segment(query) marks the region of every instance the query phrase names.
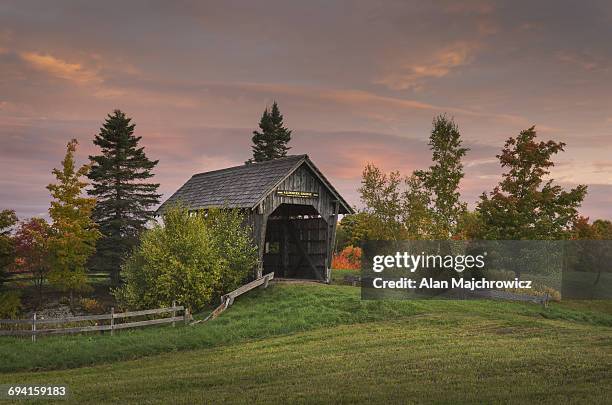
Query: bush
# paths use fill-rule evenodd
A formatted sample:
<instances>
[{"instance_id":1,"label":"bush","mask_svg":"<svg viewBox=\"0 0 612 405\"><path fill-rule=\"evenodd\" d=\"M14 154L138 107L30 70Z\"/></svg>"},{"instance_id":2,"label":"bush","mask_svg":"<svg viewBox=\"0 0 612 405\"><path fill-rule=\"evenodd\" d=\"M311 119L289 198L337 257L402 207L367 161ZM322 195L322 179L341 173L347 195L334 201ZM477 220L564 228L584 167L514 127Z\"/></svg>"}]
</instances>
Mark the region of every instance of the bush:
<instances>
[{"instance_id":1,"label":"bush","mask_svg":"<svg viewBox=\"0 0 612 405\"><path fill-rule=\"evenodd\" d=\"M540 297L544 297L548 293L549 300L557 302L561 301L561 293L557 290L544 284L544 283L537 281L533 281L532 288L527 289L527 288L522 289L518 288L506 288L502 290L518 294ZM499 280L510 281L516 277L515 271L503 270L487 270L486 274L486 278L490 280Z\"/></svg>"},{"instance_id":2,"label":"bush","mask_svg":"<svg viewBox=\"0 0 612 405\"><path fill-rule=\"evenodd\" d=\"M86 312L92 314L102 314L106 311L104 307L100 302L95 299L89 298L82 298L80 302L82 309Z\"/></svg>"},{"instance_id":3,"label":"bush","mask_svg":"<svg viewBox=\"0 0 612 405\"><path fill-rule=\"evenodd\" d=\"M0 319L14 319L18 317L22 310L22 304L19 292L13 291L8 292L0 293Z\"/></svg>"},{"instance_id":4,"label":"bush","mask_svg":"<svg viewBox=\"0 0 612 405\"><path fill-rule=\"evenodd\" d=\"M362 251L359 247L347 246L338 254L333 256L332 263L332 269L358 270L361 268L361 263Z\"/></svg>"},{"instance_id":5,"label":"bush","mask_svg":"<svg viewBox=\"0 0 612 405\"><path fill-rule=\"evenodd\" d=\"M222 272L220 282L217 293L221 294L229 292L240 286L257 264L258 256L258 250L252 240L251 229L244 225L245 219L243 215L237 210L221 209L210 209L205 217L205 223L220 254L224 260L226 266Z\"/></svg>"},{"instance_id":6,"label":"bush","mask_svg":"<svg viewBox=\"0 0 612 405\"><path fill-rule=\"evenodd\" d=\"M174 301L198 311L211 302L214 297L241 282L256 263L257 254L248 230L242 226L243 218L238 212L225 210L211 210L206 217L203 213L191 214L181 206L167 208L163 215L163 226L159 224L143 233L140 244L126 262L122 270L124 285L113 292L122 306L135 309L168 306Z\"/></svg>"}]
</instances>

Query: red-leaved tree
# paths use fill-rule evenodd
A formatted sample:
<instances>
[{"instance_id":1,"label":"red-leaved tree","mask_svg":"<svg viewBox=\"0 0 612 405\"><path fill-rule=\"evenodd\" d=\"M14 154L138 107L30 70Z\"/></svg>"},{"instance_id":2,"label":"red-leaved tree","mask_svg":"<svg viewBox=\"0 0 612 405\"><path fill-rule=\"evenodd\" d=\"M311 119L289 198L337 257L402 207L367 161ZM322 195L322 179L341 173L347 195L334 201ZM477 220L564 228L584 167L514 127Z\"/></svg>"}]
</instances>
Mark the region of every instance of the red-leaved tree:
<instances>
[{"instance_id":1,"label":"red-leaved tree","mask_svg":"<svg viewBox=\"0 0 612 405\"><path fill-rule=\"evenodd\" d=\"M332 268L336 269L357 270L361 269L361 263L362 251L360 247L347 246L338 254L333 256L332 263Z\"/></svg>"},{"instance_id":2,"label":"red-leaved tree","mask_svg":"<svg viewBox=\"0 0 612 405\"><path fill-rule=\"evenodd\" d=\"M51 227L46 221L40 218L33 218L28 221L21 222L14 236L14 244L16 256L16 265L19 270L31 272L38 295L38 306L42 305L42 288L50 268L49 240L51 233Z\"/></svg>"}]
</instances>

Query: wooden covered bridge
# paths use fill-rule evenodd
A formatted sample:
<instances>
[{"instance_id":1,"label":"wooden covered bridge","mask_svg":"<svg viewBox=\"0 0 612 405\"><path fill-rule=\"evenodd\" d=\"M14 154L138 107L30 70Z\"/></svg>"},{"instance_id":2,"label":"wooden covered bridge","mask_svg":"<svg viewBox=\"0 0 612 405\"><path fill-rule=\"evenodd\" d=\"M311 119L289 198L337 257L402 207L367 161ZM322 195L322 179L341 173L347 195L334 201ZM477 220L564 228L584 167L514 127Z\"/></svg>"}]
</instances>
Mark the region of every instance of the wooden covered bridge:
<instances>
[{"instance_id":1,"label":"wooden covered bridge","mask_svg":"<svg viewBox=\"0 0 612 405\"><path fill-rule=\"evenodd\" d=\"M265 162L253 163L193 175L185 184L160 206L158 212L168 205L179 201L192 210L204 210L214 207L223 207L242 210L253 231L253 238L259 249L259 265L254 276L259 277L273 271L276 277L310 279L329 282L331 261L334 245L338 214L350 214L354 211L306 155L296 155Z\"/></svg>"}]
</instances>

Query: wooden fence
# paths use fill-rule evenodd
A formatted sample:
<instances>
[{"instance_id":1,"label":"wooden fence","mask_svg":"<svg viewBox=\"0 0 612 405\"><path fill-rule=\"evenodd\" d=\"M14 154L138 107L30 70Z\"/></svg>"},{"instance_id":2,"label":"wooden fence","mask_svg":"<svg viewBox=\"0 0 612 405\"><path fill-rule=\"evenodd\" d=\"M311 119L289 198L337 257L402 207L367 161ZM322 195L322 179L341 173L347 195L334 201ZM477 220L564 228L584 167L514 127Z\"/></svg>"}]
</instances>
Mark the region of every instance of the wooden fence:
<instances>
[{"instance_id":1,"label":"wooden fence","mask_svg":"<svg viewBox=\"0 0 612 405\"><path fill-rule=\"evenodd\" d=\"M269 281L274 278L274 273L272 272L266 274L259 278L242 286L235 290L221 297L221 303L216 309L212 311L210 315L202 321L207 321L211 319L214 319L230 306L233 304L235 298L259 286L263 286L263 288L267 288ZM199 323L200 321L194 322Z\"/></svg>"},{"instance_id":2,"label":"wooden fence","mask_svg":"<svg viewBox=\"0 0 612 405\"><path fill-rule=\"evenodd\" d=\"M62 318L36 319L38 314L34 313L31 319L0 319L0 327L3 325L31 325L28 329L0 330L0 336L26 336L31 335L33 343L38 335L49 334L63 334L102 331L110 331L111 337L116 330L141 327L151 325L170 323L175 326L177 321L187 323L192 319L188 309L181 306L176 306L174 302L172 307L128 312L115 313L113 307L110 314L78 316ZM128 322L117 323L116 320L137 317L164 314L172 314L168 317ZM95 325L79 326L74 326L50 328L39 328L40 325L62 325L96 321ZM98 320L106 322L105 324L98 324ZM181 316L176 314L180 312L184 313Z\"/></svg>"},{"instance_id":3,"label":"wooden fence","mask_svg":"<svg viewBox=\"0 0 612 405\"><path fill-rule=\"evenodd\" d=\"M6 282L23 282L36 280L38 278L35 274L30 271L25 271L20 270L16 271L10 271L6 273ZM91 280L110 280L110 274L106 272L89 272L85 275Z\"/></svg>"},{"instance_id":4,"label":"wooden fence","mask_svg":"<svg viewBox=\"0 0 612 405\"><path fill-rule=\"evenodd\" d=\"M177 321L188 323L193 319L188 309L181 306L176 306L174 301L172 307L119 313L115 313L113 307L110 314L78 316L62 318L38 319L35 312L31 319L0 319L0 336L31 336L34 343L38 335L49 334L63 334L102 331L110 331L112 337L115 330L139 327L158 324L171 323L174 327ZM274 273L268 273L262 277L248 283L221 297L221 305L214 310L206 319L193 322L195 324L215 318L222 312L233 304L235 298L259 286L267 287L270 280L274 279ZM116 323L115 320L128 318L162 314L171 313L171 317L120 323ZM40 325L61 325L96 321L96 325L78 326L72 326L57 328L39 328ZM30 325L28 329L3 330L1 325ZM108 321L100 326L97 321ZM182 315L177 316L177 312L183 312Z\"/></svg>"}]
</instances>

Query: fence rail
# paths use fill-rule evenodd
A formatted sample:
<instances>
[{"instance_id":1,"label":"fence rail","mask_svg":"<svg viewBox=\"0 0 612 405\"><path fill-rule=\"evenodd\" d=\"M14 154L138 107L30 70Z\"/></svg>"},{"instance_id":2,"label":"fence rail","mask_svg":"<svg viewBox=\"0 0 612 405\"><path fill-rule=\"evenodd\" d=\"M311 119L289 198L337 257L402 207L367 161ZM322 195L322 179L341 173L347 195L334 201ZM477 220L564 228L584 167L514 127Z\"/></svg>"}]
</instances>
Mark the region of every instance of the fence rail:
<instances>
[{"instance_id":1,"label":"fence rail","mask_svg":"<svg viewBox=\"0 0 612 405\"><path fill-rule=\"evenodd\" d=\"M112 336L115 330L132 328L169 323L175 326L177 321L187 323L192 319L188 308L181 306L176 306L174 302L172 307L127 312L115 313L113 307L110 314L78 316L61 318L37 319L37 315L35 312L31 319L0 319L0 327L3 325L31 325L30 329L4 330L0 329L0 336L31 336L34 342L38 335L49 334L61 334L78 333L100 331L110 331ZM72 326L56 328L38 328L39 325L59 325L76 323L85 321L110 321L108 324L79 326ZM170 317L152 319L120 323L116 323L115 320L143 316L164 314L171 313ZM183 312L183 315L177 315L178 312Z\"/></svg>"},{"instance_id":2,"label":"fence rail","mask_svg":"<svg viewBox=\"0 0 612 405\"><path fill-rule=\"evenodd\" d=\"M6 273L6 282L24 282L31 281L39 279L35 274L30 271L17 270L19 271L10 271ZM89 272L86 274L89 279L98 279L103 280L110 279L110 273L102 272Z\"/></svg>"},{"instance_id":3,"label":"fence rail","mask_svg":"<svg viewBox=\"0 0 612 405\"><path fill-rule=\"evenodd\" d=\"M233 304L235 298L259 286L263 286L263 288L267 288L268 284L274 277L274 273L272 272L266 274L259 278L244 285L229 293L222 296L221 299L221 304L210 313L203 321L207 321L213 319L217 317L226 309Z\"/></svg>"}]
</instances>

